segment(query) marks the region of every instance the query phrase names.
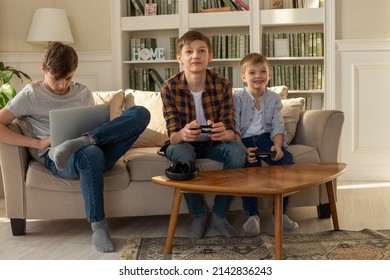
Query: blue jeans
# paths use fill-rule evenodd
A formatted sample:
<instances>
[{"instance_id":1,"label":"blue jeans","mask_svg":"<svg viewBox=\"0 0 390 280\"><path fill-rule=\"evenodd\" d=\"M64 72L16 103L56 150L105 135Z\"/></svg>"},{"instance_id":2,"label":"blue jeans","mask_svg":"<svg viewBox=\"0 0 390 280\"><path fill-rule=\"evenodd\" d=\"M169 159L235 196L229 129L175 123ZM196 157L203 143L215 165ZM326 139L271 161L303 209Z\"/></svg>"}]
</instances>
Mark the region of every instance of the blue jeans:
<instances>
[{"instance_id":1,"label":"blue jeans","mask_svg":"<svg viewBox=\"0 0 390 280\"><path fill-rule=\"evenodd\" d=\"M66 169L62 170L58 170L53 161L49 158L48 153L44 154L46 167L55 175L65 179L74 179L79 178L81 190L82 191L87 220L90 222L96 222L105 218L103 193L104 185L103 172L112 168L114 165L130 148L147 126L150 120L150 113L146 108L139 106L134 106L124 111L120 116L86 134L93 137L96 142L94 145L89 145L79 150L68 158Z\"/></svg>"},{"instance_id":2,"label":"blue jeans","mask_svg":"<svg viewBox=\"0 0 390 280\"><path fill-rule=\"evenodd\" d=\"M245 147L256 147L263 150L269 150L273 144L273 142L270 137L270 133L265 133L260 135L244 138L241 139ZM258 209L257 198L255 197L247 197L243 196L242 198L243 208L247 216L259 215ZM293 158L291 154L282 146L282 150L284 154L283 158L277 161L273 161L269 157L262 159L269 165L282 165L293 164ZM288 197L283 197L283 213L285 214L287 210L288 201ZM246 163L244 167L257 167L261 166L261 161L254 163Z\"/></svg>"},{"instance_id":3,"label":"blue jeans","mask_svg":"<svg viewBox=\"0 0 390 280\"><path fill-rule=\"evenodd\" d=\"M224 164L223 169L241 168L244 167L246 157L245 148L241 141L232 141L224 143L220 142L215 143L208 141L202 142L185 142L174 145L169 145L165 151L166 157L172 161L193 161L197 158L206 158L221 162ZM207 214L207 209L203 199L203 194L184 193L184 197L186 201L189 212L192 217L200 217ZM217 215L221 217L226 217L227 211L232 198L231 196L216 195L212 211Z\"/></svg>"}]
</instances>

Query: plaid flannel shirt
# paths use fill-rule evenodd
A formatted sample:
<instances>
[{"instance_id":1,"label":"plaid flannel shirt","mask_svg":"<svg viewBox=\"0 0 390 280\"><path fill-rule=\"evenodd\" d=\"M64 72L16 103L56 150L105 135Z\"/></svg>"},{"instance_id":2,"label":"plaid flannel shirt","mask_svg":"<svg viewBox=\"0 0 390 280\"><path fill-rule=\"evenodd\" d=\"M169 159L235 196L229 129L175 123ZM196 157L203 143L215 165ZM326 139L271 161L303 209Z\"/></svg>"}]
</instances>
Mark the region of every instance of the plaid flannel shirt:
<instances>
[{"instance_id":1,"label":"plaid flannel shirt","mask_svg":"<svg viewBox=\"0 0 390 280\"><path fill-rule=\"evenodd\" d=\"M161 90L163 106L163 112L167 129L169 137L174 132L178 132L188 123L196 119L195 102L187 83L184 72L180 72L169 79L164 85ZM215 123L219 122L223 122L226 129L236 131L235 127L233 111L233 105L232 86L230 81L223 76L207 69L205 87L202 96L202 103L206 120L210 120ZM165 144L170 141L168 140Z\"/></svg>"}]
</instances>

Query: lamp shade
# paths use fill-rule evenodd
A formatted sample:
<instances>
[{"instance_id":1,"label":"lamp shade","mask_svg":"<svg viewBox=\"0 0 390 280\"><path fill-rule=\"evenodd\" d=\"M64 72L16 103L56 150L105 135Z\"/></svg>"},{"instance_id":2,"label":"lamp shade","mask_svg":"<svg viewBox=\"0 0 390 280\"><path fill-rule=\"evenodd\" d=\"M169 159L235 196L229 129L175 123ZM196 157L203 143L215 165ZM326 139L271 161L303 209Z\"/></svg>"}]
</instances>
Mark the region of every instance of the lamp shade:
<instances>
[{"instance_id":1,"label":"lamp shade","mask_svg":"<svg viewBox=\"0 0 390 280\"><path fill-rule=\"evenodd\" d=\"M27 39L27 43L38 44L47 44L48 42L57 41L65 43L74 43L73 37L71 31L67 17L66 13L63 9L49 8L42 8L35 10Z\"/></svg>"}]
</instances>

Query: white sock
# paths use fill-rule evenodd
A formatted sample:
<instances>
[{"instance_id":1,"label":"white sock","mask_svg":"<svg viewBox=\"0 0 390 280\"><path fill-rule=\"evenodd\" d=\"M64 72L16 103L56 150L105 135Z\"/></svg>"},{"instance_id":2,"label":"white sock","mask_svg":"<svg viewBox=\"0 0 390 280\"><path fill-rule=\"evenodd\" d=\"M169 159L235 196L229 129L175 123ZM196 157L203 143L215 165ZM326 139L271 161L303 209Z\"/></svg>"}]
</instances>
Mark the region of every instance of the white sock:
<instances>
[{"instance_id":1,"label":"white sock","mask_svg":"<svg viewBox=\"0 0 390 280\"><path fill-rule=\"evenodd\" d=\"M247 220L243 225L243 228L246 233L252 236L260 234L260 217L257 215L252 215L254 216L249 216Z\"/></svg>"},{"instance_id":2,"label":"white sock","mask_svg":"<svg viewBox=\"0 0 390 280\"><path fill-rule=\"evenodd\" d=\"M295 222L290 219L287 215L288 214L283 214L283 228L286 229L297 229L299 227L298 223ZM274 215L272 215L272 221L274 224Z\"/></svg>"}]
</instances>

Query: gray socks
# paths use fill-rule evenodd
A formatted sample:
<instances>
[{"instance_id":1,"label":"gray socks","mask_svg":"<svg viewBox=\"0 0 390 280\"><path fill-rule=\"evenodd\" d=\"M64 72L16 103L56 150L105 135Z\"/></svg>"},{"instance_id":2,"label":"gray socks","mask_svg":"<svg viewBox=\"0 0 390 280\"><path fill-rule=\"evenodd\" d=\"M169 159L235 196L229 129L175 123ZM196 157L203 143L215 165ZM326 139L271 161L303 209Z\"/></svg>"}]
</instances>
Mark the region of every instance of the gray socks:
<instances>
[{"instance_id":1,"label":"gray socks","mask_svg":"<svg viewBox=\"0 0 390 280\"><path fill-rule=\"evenodd\" d=\"M57 169L62 170L66 168L67 162L70 156L76 152L80 149L86 146L91 144L89 140L89 136L87 135L74 139L65 141L65 142L49 150L49 158L54 161L55 165L56 165Z\"/></svg>"},{"instance_id":2,"label":"gray socks","mask_svg":"<svg viewBox=\"0 0 390 280\"><path fill-rule=\"evenodd\" d=\"M227 237L233 237L238 236L239 233L238 230L231 225L230 224L227 220L226 217L221 217L217 215L214 213L212 213L211 222L210 221L211 228L212 228L217 231L221 234Z\"/></svg>"},{"instance_id":3,"label":"gray socks","mask_svg":"<svg viewBox=\"0 0 390 280\"><path fill-rule=\"evenodd\" d=\"M207 215L205 215L203 216L194 218L192 223L188 232L188 236L191 238L195 238L197 239L202 238L204 234L207 221Z\"/></svg>"},{"instance_id":4,"label":"gray socks","mask_svg":"<svg viewBox=\"0 0 390 280\"><path fill-rule=\"evenodd\" d=\"M225 217L221 217L213 213L212 215L210 224L212 228L221 234L227 237L234 237L238 235L239 233L227 220ZM188 235L190 238L194 238L198 239L203 237L204 234L207 221L207 215L202 216L194 218L189 230Z\"/></svg>"},{"instance_id":5,"label":"gray socks","mask_svg":"<svg viewBox=\"0 0 390 280\"><path fill-rule=\"evenodd\" d=\"M113 244L110 239L109 232L108 224L106 219L103 219L102 221L96 222L91 223L91 227L93 232L92 237L92 241L94 248L98 251L106 253L115 251L114 245Z\"/></svg>"},{"instance_id":6,"label":"gray socks","mask_svg":"<svg viewBox=\"0 0 390 280\"><path fill-rule=\"evenodd\" d=\"M249 216L247 220L243 225L243 228L246 233L252 236L260 234L260 217L257 215L252 215L254 216Z\"/></svg>"}]
</instances>

